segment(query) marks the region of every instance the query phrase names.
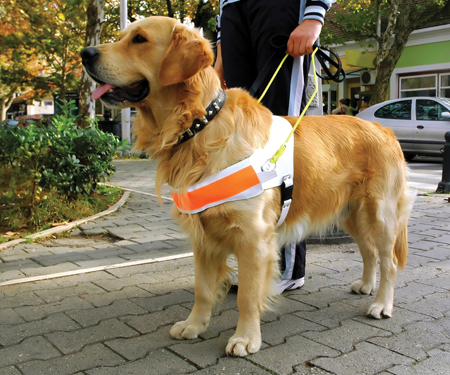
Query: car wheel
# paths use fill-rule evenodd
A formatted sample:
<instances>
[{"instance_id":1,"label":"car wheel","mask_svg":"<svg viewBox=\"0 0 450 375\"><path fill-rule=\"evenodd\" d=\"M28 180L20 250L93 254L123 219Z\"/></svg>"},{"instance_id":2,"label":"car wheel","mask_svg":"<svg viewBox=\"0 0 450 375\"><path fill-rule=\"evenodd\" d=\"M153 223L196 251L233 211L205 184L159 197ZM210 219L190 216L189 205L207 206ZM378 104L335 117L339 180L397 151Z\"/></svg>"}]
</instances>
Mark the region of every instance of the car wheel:
<instances>
[{"instance_id":1,"label":"car wheel","mask_svg":"<svg viewBox=\"0 0 450 375\"><path fill-rule=\"evenodd\" d=\"M406 162L408 162L412 160L413 160L416 155L414 154L404 154L404 159L405 157Z\"/></svg>"}]
</instances>

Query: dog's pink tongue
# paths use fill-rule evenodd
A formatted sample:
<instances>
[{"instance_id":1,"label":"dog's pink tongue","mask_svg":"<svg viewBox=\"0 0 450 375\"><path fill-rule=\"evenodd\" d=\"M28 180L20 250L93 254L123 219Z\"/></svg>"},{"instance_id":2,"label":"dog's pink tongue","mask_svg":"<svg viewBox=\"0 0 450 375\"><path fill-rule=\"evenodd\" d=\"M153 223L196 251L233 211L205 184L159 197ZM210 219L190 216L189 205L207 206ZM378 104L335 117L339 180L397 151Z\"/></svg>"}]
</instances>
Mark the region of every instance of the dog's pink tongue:
<instances>
[{"instance_id":1,"label":"dog's pink tongue","mask_svg":"<svg viewBox=\"0 0 450 375\"><path fill-rule=\"evenodd\" d=\"M114 86L110 84L102 84L94 91L92 95L92 99L95 100L99 99L104 93L106 93L109 89L114 88Z\"/></svg>"}]
</instances>

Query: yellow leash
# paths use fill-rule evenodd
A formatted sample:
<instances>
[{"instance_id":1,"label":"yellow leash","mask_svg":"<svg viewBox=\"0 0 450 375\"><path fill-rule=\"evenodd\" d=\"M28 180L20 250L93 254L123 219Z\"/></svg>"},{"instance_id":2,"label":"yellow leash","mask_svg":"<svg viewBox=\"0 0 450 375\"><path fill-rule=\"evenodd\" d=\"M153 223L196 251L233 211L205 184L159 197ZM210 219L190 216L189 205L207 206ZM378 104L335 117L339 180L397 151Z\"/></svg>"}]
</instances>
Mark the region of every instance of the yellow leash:
<instances>
[{"instance_id":1,"label":"yellow leash","mask_svg":"<svg viewBox=\"0 0 450 375\"><path fill-rule=\"evenodd\" d=\"M311 55L312 61L312 65L314 73L314 80L315 88L313 93L309 100L304 109L298 118L291 132L286 140L271 158L270 163L274 164L277 162L284 152L290 139L294 133L297 127L310 105L312 101L316 95L318 90L316 73L315 68L315 62L314 56L318 49L317 46ZM259 103L266 93L286 59L289 55L287 53L281 62L278 67L258 101Z\"/></svg>"}]
</instances>

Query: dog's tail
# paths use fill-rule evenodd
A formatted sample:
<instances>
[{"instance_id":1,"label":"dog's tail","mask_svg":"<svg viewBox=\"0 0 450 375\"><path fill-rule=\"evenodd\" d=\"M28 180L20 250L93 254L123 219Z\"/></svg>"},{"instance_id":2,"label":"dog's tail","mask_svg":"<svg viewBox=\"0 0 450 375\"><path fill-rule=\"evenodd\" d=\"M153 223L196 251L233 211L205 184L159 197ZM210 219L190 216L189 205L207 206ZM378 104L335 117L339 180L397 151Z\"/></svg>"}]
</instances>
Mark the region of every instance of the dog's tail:
<instances>
[{"instance_id":1,"label":"dog's tail","mask_svg":"<svg viewBox=\"0 0 450 375\"><path fill-rule=\"evenodd\" d=\"M394 255L397 261L397 264L400 269L404 269L406 263L408 251L407 229L408 219L414 203L416 195L416 192L409 189L405 184L403 191L398 203L398 215L399 223L397 235L394 247Z\"/></svg>"}]
</instances>

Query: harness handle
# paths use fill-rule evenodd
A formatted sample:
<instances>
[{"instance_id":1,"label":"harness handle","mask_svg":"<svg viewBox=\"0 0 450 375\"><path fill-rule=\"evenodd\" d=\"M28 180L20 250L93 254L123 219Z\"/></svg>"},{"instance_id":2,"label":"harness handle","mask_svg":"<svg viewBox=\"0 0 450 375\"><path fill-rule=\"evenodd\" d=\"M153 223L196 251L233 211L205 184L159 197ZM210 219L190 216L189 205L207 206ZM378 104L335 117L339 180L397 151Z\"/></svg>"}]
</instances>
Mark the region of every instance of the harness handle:
<instances>
[{"instance_id":1,"label":"harness handle","mask_svg":"<svg viewBox=\"0 0 450 375\"><path fill-rule=\"evenodd\" d=\"M314 84L315 88L313 93L302 112L298 118L291 132L286 140L275 153L269 161L271 164L275 164L283 154L287 147L289 141L318 91L317 80L317 76L323 79L332 80L339 83L345 79L345 72L342 68L342 64L338 55L329 49L321 46L316 42L313 46L314 50L311 56L314 75ZM253 97L269 71L273 67L275 59L280 55L285 54L274 73L268 84L258 100L258 104L263 99L279 71L286 60L290 55L285 53L289 36L280 34L272 37L270 43L272 48L275 50L251 87L249 92ZM315 67L315 58L316 54L319 62L326 75L325 77L317 73ZM333 75L326 63L336 68L336 71ZM323 50L329 52L336 60L326 54Z\"/></svg>"},{"instance_id":2,"label":"harness handle","mask_svg":"<svg viewBox=\"0 0 450 375\"><path fill-rule=\"evenodd\" d=\"M314 91L312 94L305 107L298 118L286 140L275 153L270 160L270 164L271 163L275 164L279 159L282 155L286 149L289 141L298 126L300 122L310 105L312 101L316 95L318 90L317 79L317 74L315 73L314 76ZM317 51L319 47L315 45L315 48L312 54L311 53L313 71L315 72L315 60L314 58ZM272 77L272 81L273 79L276 77ZM281 65L278 67L281 68ZM266 90L267 92L267 87Z\"/></svg>"}]
</instances>

